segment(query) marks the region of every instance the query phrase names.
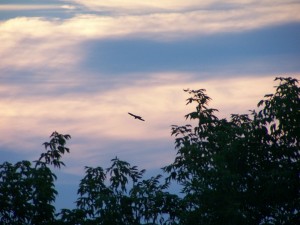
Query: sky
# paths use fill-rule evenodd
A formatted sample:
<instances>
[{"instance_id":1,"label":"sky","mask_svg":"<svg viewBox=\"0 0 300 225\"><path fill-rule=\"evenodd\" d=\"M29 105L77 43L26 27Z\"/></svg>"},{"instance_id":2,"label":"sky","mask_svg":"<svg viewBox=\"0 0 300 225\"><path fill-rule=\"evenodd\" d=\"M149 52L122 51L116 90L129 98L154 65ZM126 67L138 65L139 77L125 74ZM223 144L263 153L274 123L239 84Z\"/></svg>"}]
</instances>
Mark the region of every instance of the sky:
<instances>
[{"instance_id":1,"label":"sky","mask_svg":"<svg viewBox=\"0 0 300 225\"><path fill-rule=\"evenodd\" d=\"M0 164L5 161L36 160L44 150L42 143L49 140L50 134L54 131L71 135L72 139L67 143L72 152L63 157L66 167L53 171L59 175L56 183L59 193L56 205L58 209L65 207L73 207L79 182L84 177L84 166L100 166L106 169L110 164L110 159L117 157L148 171L145 176L150 176L161 172L160 168L171 163L175 158L174 139L171 135L171 124L183 125L190 123L183 116L192 111L194 106L186 106L185 101L189 96L182 90L187 88L196 89L204 88L212 99L210 107L219 109L218 118L229 118L231 113L249 113L265 95L274 92L274 78L280 76L289 76L300 79L300 0L292 0L119 0L0 0ZM133 119L128 112L143 116L145 122Z\"/></svg>"}]
</instances>

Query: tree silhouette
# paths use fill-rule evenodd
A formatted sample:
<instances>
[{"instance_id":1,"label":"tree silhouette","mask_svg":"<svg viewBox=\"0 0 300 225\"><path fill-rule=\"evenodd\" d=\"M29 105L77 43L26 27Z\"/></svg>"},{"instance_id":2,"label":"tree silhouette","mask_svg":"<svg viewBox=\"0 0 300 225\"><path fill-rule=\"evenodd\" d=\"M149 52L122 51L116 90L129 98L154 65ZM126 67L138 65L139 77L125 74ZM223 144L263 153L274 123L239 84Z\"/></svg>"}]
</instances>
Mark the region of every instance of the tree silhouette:
<instances>
[{"instance_id":1,"label":"tree silhouette","mask_svg":"<svg viewBox=\"0 0 300 225\"><path fill-rule=\"evenodd\" d=\"M130 225L153 224L168 225L203 224L208 225L263 224L297 225L299 221L300 205L299 193L300 185L299 173L300 169L300 145L299 141L300 129L300 90L297 79L280 77L274 80L279 82L274 94L268 94L258 104L258 111L253 110L248 114L232 114L230 119L220 119L214 114L217 110L209 107L210 98L205 93L205 89L193 90L183 90L191 96L187 99L187 104L196 104L195 110L184 117L197 123L196 125L172 126L172 133L175 137L175 147L178 153L173 162L162 169L163 175L157 175L147 179L144 178L145 171L117 158L111 159L111 166L105 169L101 167L85 167L85 175L79 185L75 209L62 209L56 213L54 203L57 192L54 185L56 177L49 167L51 165L60 169L64 164L61 158L69 149L66 145L71 136L53 132L49 142L44 142L45 150L33 166L30 161L23 161L13 164L6 162L0 165L0 224L23 224L86 225ZM173 183L180 184L182 194L170 193L170 187Z\"/></svg>"},{"instance_id":2,"label":"tree silhouette","mask_svg":"<svg viewBox=\"0 0 300 225\"><path fill-rule=\"evenodd\" d=\"M70 135L63 135L56 132L52 132L50 143L46 142L44 144L47 153L42 153L40 159L36 161L34 168L30 161L23 161L19 162L14 165L8 162L5 162L0 165L0 224L18 224L27 225L53 224L55 221L55 208L53 205L57 192L55 189L54 181L57 179L55 175L48 166L53 164L56 167L60 168L60 165L64 165L64 163L60 161L61 155L65 153L65 151L69 152L69 149L65 145L67 139L71 138Z\"/></svg>"},{"instance_id":3,"label":"tree silhouette","mask_svg":"<svg viewBox=\"0 0 300 225\"><path fill-rule=\"evenodd\" d=\"M184 195L183 202L187 208L180 216L180 224L297 224L300 210L299 192L300 188L299 181L300 157L299 143L300 127L300 89L297 85L298 80L290 78L275 78L281 82L276 88L275 94L265 95L265 99L258 103L259 111L252 110L250 115L242 115L232 114L230 120L219 119L213 114L218 110L207 107L210 99L205 93L205 89L193 90L184 90L193 96L187 99L187 104L196 103L196 110L186 115L187 119L196 120L198 125L194 127L190 125L172 127L172 134L176 136L175 145L178 150L177 156L171 165L164 167L164 171L169 174L167 182L175 181L181 184Z\"/></svg>"}]
</instances>

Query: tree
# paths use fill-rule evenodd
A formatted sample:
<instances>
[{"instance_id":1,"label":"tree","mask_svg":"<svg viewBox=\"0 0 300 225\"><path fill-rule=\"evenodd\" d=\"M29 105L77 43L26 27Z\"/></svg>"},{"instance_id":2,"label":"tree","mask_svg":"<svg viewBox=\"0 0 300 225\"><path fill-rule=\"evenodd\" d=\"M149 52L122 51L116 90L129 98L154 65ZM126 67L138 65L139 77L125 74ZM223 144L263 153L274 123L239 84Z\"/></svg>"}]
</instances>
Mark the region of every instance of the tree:
<instances>
[{"instance_id":1,"label":"tree","mask_svg":"<svg viewBox=\"0 0 300 225\"><path fill-rule=\"evenodd\" d=\"M40 159L35 162L35 167L33 167L30 161L24 161L18 162L14 165L8 162L4 162L0 167L0 220L1 224L6 225L18 224L22 225L31 224L29 225L53 224L55 220L55 208L52 204L54 203L57 192L55 189L54 182L57 178L47 165L52 164L60 169L60 165L65 165L60 160L62 154L70 151L65 145L67 139L70 139L70 135L62 135L54 131L50 137L51 138L50 142L45 142L44 145L47 153L42 153Z\"/></svg>"},{"instance_id":2,"label":"tree","mask_svg":"<svg viewBox=\"0 0 300 225\"><path fill-rule=\"evenodd\" d=\"M85 175L79 185L75 209L63 209L57 214L53 205L57 194L54 183L56 177L49 165L59 168L65 165L61 159L63 154L70 151L66 144L71 136L53 132L50 141L44 143L45 151L33 165L28 161L23 161L13 164L6 162L0 165L0 224L7 224L102 225L173 225L198 224L213 225L217 224L274 225L294 225L299 221L300 207L300 160L300 89L297 85L298 80L290 78L275 78L279 83L274 94L265 95L265 99L258 103L258 111L253 110L248 114L232 114L230 119L220 119L214 114L218 109L209 108L208 104L211 99L205 93L204 89L184 91L191 95L187 100L187 104L196 104L196 109L184 117L197 123L196 125L172 126L172 133L175 137L175 146L177 153L173 163L164 167L166 179L160 174L144 180L145 171L117 158L112 159L110 168L106 168L85 166ZM180 183L182 190L181 197L168 191L172 182Z\"/></svg>"},{"instance_id":3,"label":"tree","mask_svg":"<svg viewBox=\"0 0 300 225\"><path fill-rule=\"evenodd\" d=\"M76 202L78 207L74 210L63 209L59 214L59 218L60 224L117 225L163 224L168 225L175 224L179 199L176 195L171 194L165 191L169 187L160 183L161 174L149 179L142 179L145 170L138 170L136 166L131 167L129 163L121 160L116 157L112 161L112 165L105 170L101 167L86 167L86 176L81 180L78 191L79 196ZM129 184L133 187L129 190Z\"/></svg>"},{"instance_id":4,"label":"tree","mask_svg":"<svg viewBox=\"0 0 300 225\"><path fill-rule=\"evenodd\" d=\"M183 200L186 210L179 215L182 224L296 224L299 218L300 208L299 192L300 188L299 178L300 164L299 160L300 152L299 144L300 126L300 89L297 85L298 80L290 78L276 78L280 83L274 94L265 95L265 99L257 103L261 110L257 112L253 110L250 115L246 114L242 115L232 114L230 120L219 119L213 114L218 110L207 107L210 99L205 93L205 89L193 90L184 90L193 96L187 99L187 104L196 103L196 111L187 114L185 118L197 121L197 126L193 127L189 125L172 127L172 134L176 136L175 143L178 150L177 156L172 164L163 168L169 174L167 182L176 181L182 184Z\"/></svg>"}]
</instances>

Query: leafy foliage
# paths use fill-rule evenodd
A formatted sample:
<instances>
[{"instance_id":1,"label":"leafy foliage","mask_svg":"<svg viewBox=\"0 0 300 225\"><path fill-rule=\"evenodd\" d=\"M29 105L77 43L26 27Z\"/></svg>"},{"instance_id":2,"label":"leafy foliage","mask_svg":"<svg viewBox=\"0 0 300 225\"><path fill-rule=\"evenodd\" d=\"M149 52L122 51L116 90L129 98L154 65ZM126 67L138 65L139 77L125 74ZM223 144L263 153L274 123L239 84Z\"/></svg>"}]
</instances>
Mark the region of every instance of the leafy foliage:
<instances>
[{"instance_id":1,"label":"leafy foliage","mask_svg":"<svg viewBox=\"0 0 300 225\"><path fill-rule=\"evenodd\" d=\"M145 180L141 180L145 170L139 171L136 166L131 167L129 163L119 160L117 157L112 160L112 166L105 170L100 167L93 168L91 167L86 167L86 176L81 180L78 191L79 197L77 201L77 209L72 211L64 209L59 213L60 221L64 224L107 224L125 225L144 224L144 222L154 224L174 224L176 212L174 212L177 206L176 204L179 199L176 195L172 195L165 191L168 185L161 185L159 180L161 175ZM133 185L130 191L127 189L129 184Z\"/></svg>"},{"instance_id":2,"label":"leafy foliage","mask_svg":"<svg viewBox=\"0 0 300 225\"><path fill-rule=\"evenodd\" d=\"M297 80L290 78L275 78L281 82L274 94L266 95L264 100L260 101L258 106L262 107L259 112L251 111L251 115L242 115L232 114L230 120L223 119L219 120L214 114L215 109L208 108L209 97L205 94L203 89L194 91L186 90L192 97L187 100L187 104L196 103L196 111L186 115L186 119L197 120L199 125L193 128L189 126L172 126L172 134L176 136L175 145L178 150L177 156L171 165L164 167L165 172L169 173L168 182L175 180L181 184L184 195L183 201L186 206L186 211L180 215L181 224L296 224L299 218L300 207L299 202L299 176L300 166L299 162L300 106L299 98L300 94L300 88L296 86Z\"/></svg>"},{"instance_id":3,"label":"leafy foliage","mask_svg":"<svg viewBox=\"0 0 300 225\"><path fill-rule=\"evenodd\" d=\"M196 104L195 110L185 116L186 119L194 121L196 125L172 126L172 134L175 138L175 146L177 153L173 163L164 167L165 179L160 174L147 179L143 178L145 171L117 158L111 159L111 167L104 169L100 167L85 167L85 175L79 185L75 209L62 209L57 214L53 205L57 192L54 185L56 177L48 166L52 165L58 169L65 165L60 157L70 149L66 145L71 136L53 132L49 141L43 144L46 150L35 163L34 168L30 161L23 161L13 164L6 162L0 165L0 224L43 224L72 225L127 225L155 224L168 225L203 224L207 225L228 224L260 224L289 225L299 222L300 204L300 176L300 147L299 137L300 131L300 89L295 78L275 78L279 83L274 94L268 94L258 104L258 111L253 110L248 114L232 114L230 119L220 119L215 115L217 109L209 108L210 97L206 95L204 89L194 90L185 90L190 96L187 100L187 104ZM170 194L170 185L180 184L182 195Z\"/></svg>"},{"instance_id":4,"label":"leafy foliage","mask_svg":"<svg viewBox=\"0 0 300 225\"><path fill-rule=\"evenodd\" d=\"M71 138L71 136L67 134L65 135L59 133L55 131L51 134L50 138L51 138L50 142L47 142L43 143L44 146L46 150L46 153L42 153L39 159L40 160L35 161L36 163L36 167L42 165L42 166L46 166L48 164L53 164L55 168L56 167L60 168L61 165L65 166L65 165L60 159L65 152L69 152L69 148L65 147L66 143L66 139L67 140Z\"/></svg>"},{"instance_id":5,"label":"leafy foliage","mask_svg":"<svg viewBox=\"0 0 300 225\"><path fill-rule=\"evenodd\" d=\"M4 162L0 167L0 220L1 224L21 224L23 225L28 224L32 225L37 224L52 224L55 220L55 208L53 205L57 192L55 188L54 182L57 178L47 165L52 164L55 166L59 167L64 164L58 160L65 151L69 152L68 148L64 147L66 143L65 138L69 139L70 135L62 135L56 132L54 132L50 137L52 138L49 143L44 144L47 149L50 145L50 149L46 153L42 153L40 158L33 168L30 161L23 161L19 162L14 165L8 162Z\"/></svg>"}]
</instances>

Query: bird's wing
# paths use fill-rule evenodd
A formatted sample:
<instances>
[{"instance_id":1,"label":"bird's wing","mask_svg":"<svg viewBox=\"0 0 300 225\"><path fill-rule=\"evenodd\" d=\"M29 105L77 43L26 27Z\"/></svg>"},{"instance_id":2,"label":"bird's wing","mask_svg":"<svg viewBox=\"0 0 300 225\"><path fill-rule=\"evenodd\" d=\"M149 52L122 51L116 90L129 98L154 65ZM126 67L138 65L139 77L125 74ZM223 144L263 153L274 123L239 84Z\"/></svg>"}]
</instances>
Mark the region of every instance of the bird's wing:
<instances>
[{"instance_id":1,"label":"bird's wing","mask_svg":"<svg viewBox=\"0 0 300 225\"><path fill-rule=\"evenodd\" d=\"M129 111L128 114L134 117L135 117L137 116L131 113Z\"/></svg>"},{"instance_id":2,"label":"bird's wing","mask_svg":"<svg viewBox=\"0 0 300 225\"><path fill-rule=\"evenodd\" d=\"M133 114L129 112L127 113L132 116L136 119L138 119L142 121L146 121L140 116L138 116Z\"/></svg>"}]
</instances>

